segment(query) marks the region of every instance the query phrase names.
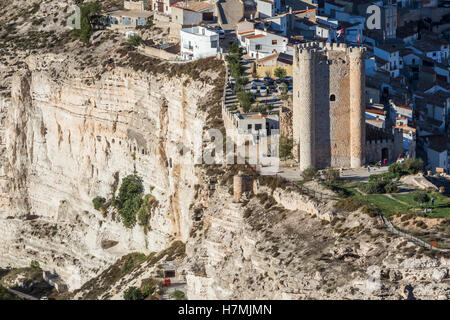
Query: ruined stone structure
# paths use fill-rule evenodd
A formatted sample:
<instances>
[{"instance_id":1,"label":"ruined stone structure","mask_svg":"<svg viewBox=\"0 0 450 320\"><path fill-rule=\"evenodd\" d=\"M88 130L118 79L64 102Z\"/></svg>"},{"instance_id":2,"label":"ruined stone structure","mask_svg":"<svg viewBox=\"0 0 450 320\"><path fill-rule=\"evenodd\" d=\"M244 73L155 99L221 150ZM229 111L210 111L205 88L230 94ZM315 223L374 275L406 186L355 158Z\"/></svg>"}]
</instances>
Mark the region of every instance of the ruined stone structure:
<instances>
[{"instance_id":1,"label":"ruined stone structure","mask_svg":"<svg viewBox=\"0 0 450 320\"><path fill-rule=\"evenodd\" d=\"M237 173L239 174L233 177L233 194L235 199L239 199L242 197L243 193L252 191L253 185L252 177L247 175L245 175L241 172Z\"/></svg>"},{"instance_id":2,"label":"ruined stone structure","mask_svg":"<svg viewBox=\"0 0 450 320\"><path fill-rule=\"evenodd\" d=\"M130 1L124 1L124 9L129 10L145 11L144 10L144 1L132 0L128 0Z\"/></svg>"},{"instance_id":3,"label":"ruined stone structure","mask_svg":"<svg viewBox=\"0 0 450 320\"><path fill-rule=\"evenodd\" d=\"M367 125L366 130L367 130L366 145L366 161L369 163L375 163L379 161L383 162L384 159L386 159L388 163L395 161L399 155L403 153L403 135L400 129L394 129L393 133L389 132L388 130L382 129L369 125Z\"/></svg>"},{"instance_id":4,"label":"ruined stone structure","mask_svg":"<svg viewBox=\"0 0 450 320\"><path fill-rule=\"evenodd\" d=\"M317 43L309 43L298 45L294 51L294 65L293 122L294 154L300 163L300 169L303 170L311 166L319 168L332 167L349 167L356 168L362 166L365 162L365 122L364 118L365 100L365 74L364 61L365 49L358 47L349 47L345 44Z\"/></svg>"},{"instance_id":5,"label":"ruined stone structure","mask_svg":"<svg viewBox=\"0 0 450 320\"><path fill-rule=\"evenodd\" d=\"M282 107L280 110L280 118L279 122L280 130L280 135L286 137L290 139L292 139L293 135L292 130L293 129L292 122L292 109L287 107Z\"/></svg>"}]
</instances>

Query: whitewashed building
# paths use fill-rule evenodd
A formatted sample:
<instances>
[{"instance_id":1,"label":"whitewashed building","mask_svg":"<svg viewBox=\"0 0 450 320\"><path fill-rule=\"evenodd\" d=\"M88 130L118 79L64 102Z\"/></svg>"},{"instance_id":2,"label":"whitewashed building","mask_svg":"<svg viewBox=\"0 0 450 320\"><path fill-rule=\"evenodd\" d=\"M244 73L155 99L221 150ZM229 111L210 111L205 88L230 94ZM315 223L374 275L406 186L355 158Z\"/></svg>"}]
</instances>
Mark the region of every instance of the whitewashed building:
<instances>
[{"instance_id":1,"label":"whitewashed building","mask_svg":"<svg viewBox=\"0 0 450 320\"><path fill-rule=\"evenodd\" d=\"M194 27L186 28L181 29L180 34L181 56L183 60L193 60L206 57L215 56L219 51L219 34L212 30L199 26Z\"/></svg>"},{"instance_id":2,"label":"whitewashed building","mask_svg":"<svg viewBox=\"0 0 450 320\"><path fill-rule=\"evenodd\" d=\"M265 30L255 29L254 33L250 32L240 36L240 40L241 46L245 47L247 54L252 58L260 59L271 55L275 53L285 53L293 56L293 47L289 43L289 38L266 31Z\"/></svg>"}]
</instances>

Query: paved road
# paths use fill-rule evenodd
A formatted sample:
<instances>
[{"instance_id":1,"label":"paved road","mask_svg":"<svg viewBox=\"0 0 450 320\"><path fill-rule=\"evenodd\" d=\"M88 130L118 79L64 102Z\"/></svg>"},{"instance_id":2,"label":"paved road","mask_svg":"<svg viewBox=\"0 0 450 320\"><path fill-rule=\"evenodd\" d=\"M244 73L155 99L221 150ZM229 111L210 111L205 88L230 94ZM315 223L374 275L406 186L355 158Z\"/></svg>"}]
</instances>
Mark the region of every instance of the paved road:
<instances>
[{"instance_id":1,"label":"paved road","mask_svg":"<svg viewBox=\"0 0 450 320\"><path fill-rule=\"evenodd\" d=\"M375 167L371 167L370 172L369 172L367 168L352 169L344 170L343 171L341 175L341 177L349 180L359 181L363 181L363 182L367 181L370 175L375 174L379 174L383 173L388 172L388 166L384 166L384 167L377 168Z\"/></svg>"},{"instance_id":2,"label":"paved road","mask_svg":"<svg viewBox=\"0 0 450 320\"><path fill-rule=\"evenodd\" d=\"M385 167L375 168L371 168L370 172L368 172L367 168L351 169L346 169L342 171L341 178L349 180L367 182L370 175L373 174L379 174L384 173L388 171L388 167L386 165ZM288 180L293 181L298 181L302 179L300 170L296 164L291 167L280 167L278 175L279 175Z\"/></svg>"}]
</instances>

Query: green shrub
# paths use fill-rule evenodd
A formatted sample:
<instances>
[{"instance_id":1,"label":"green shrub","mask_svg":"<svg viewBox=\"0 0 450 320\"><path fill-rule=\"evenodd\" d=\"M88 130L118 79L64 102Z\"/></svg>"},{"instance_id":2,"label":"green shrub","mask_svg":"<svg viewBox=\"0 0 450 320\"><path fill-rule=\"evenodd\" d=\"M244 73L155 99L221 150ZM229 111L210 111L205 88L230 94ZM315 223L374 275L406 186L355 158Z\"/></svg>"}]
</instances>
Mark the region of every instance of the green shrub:
<instances>
[{"instance_id":1,"label":"green shrub","mask_svg":"<svg viewBox=\"0 0 450 320\"><path fill-rule=\"evenodd\" d=\"M131 286L125 291L124 295L124 299L127 300L143 300L144 298L144 296L142 292L137 288L133 286Z\"/></svg>"},{"instance_id":2,"label":"green shrub","mask_svg":"<svg viewBox=\"0 0 450 320\"><path fill-rule=\"evenodd\" d=\"M283 78L285 77L287 73L285 69L281 67L277 67L274 71L274 73L275 77L279 78Z\"/></svg>"},{"instance_id":3,"label":"green shrub","mask_svg":"<svg viewBox=\"0 0 450 320\"><path fill-rule=\"evenodd\" d=\"M125 227L130 228L134 227L136 223L136 215L139 209L141 208L143 200L142 198L144 189L143 184L141 179L135 175L129 175L123 179L120 187L118 196L114 199L113 204L118 210L120 216Z\"/></svg>"},{"instance_id":4,"label":"green shrub","mask_svg":"<svg viewBox=\"0 0 450 320\"><path fill-rule=\"evenodd\" d=\"M370 205L367 204L362 207L362 212L370 216L371 217L375 217L379 214L378 213L377 209Z\"/></svg>"},{"instance_id":5,"label":"green shrub","mask_svg":"<svg viewBox=\"0 0 450 320\"><path fill-rule=\"evenodd\" d=\"M327 168L324 173L325 178L328 183L332 183L340 179L340 174L339 170L335 169L330 167L331 168Z\"/></svg>"},{"instance_id":6,"label":"green shrub","mask_svg":"<svg viewBox=\"0 0 450 320\"><path fill-rule=\"evenodd\" d=\"M143 40L142 39L140 36L136 35L132 35L127 38L126 44L130 46L134 46L136 47L141 45Z\"/></svg>"},{"instance_id":7,"label":"green shrub","mask_svg":"<svg viewBox=\"0 0 450 320\"><path fill-rule=\"evenodd\" d=\"M336 205L338 209L339 209L351 212L355 211L361 207L362 207L363 203L355 198L348 197L338 201Z\"/></svg>"},{"instance_id":8,"label":"green shrub","mask_svg":"<svg viewBox=\"0 0 450 320\"><path fill-rule=\"evenodd\" d=\"M253 95L249 92L245 91L241 91L237 93L237 97L242 107L244 112L246 113L250 111L251 105L253 101Z\"/></svg>"},{"instance_id":9,"label":"green shrub","mask_svg":"<svg viewBox=\"0 0 450 320\"><path fill-rule=\"evenodd\" d=\"M179 290L176 290L170 294L170 298L177 300L186 300L186 298L184 292L183 292Z\"/></svg>"},{"instance_id":10,"label":"green shrub","mask_svg":"<svg viewBox=\"0 0 450 320\"><path fill-rule=\"evenodd\" d=\"M101 207L105 204L106 200L105 198L98 196L96 197L92 200L94 207L96 210L100 210Z\"/></svg>"},{"instance_id":11,"label":"green shrub","mask_svg":"<svg viewBox=\"0 0 450 320\"><path fill-rule=\"evenodd\" d=\"M148 194L144 196L141 206L138 211L137 214L138 220L138 224L142 226L147 226L148 224L149 218L154 205L156 204L156 200L155 199L152 195Z\"/></svg>"},{"instance_id":12,"label":"green shrub","mask_svg":"<svg viewBox=\"0 0 450 320\"><path fill-rule=\"evenodd\" d=\"M362 183L361 189L366 193L371 194L375 194L394 193L398 191L398 189L397 184L391 180L387 179L373 179L367 183L363 184Z\"/></svg>"},{"instance_id":13,"label":"green shrub","mask_svg":"<svg viewBox=\"0 0 450 320\"><path fill-rule=\"evenodd\" d=\"M429 202L430 200L430 198L426 192L419 190L417 190L413 192L413 200L420 204L421 206L425 203Z\"/></svg>"},{"instance_id":14,"label":"green shrub","mask_svg":"<svg viewBox=\"0 0 450 320\"><path fill-rule=\"evenodd\" d=\"M399 163L394 163L390 165L388 169L389 173L391 173L397 175L401 175L403 171L403 165Z\"/></svg>"},{"instance_id":15,"label":"green shrub","mask_svg":"<svg viewBox=\"0 0 450 320\"><path fill-rule=\"evenodd\" d=\"M416 174L421 171L422 171L423 167L423 163L422 159L406 159L404 163L405 170L410 174Z\"/></svg>"},{"instance_id":16,"label":"green shrub","mask_svg":"<svg viewBox=\"0 0 450 320\"><path fill-rule=\"evenodd\" d=\"M318 171L315 167L307 167L301 174L302 176L304 181L310 181L317 177Z\"/></svg>"},{"instance_id":17,"label":"green shrub","mask_svg":"<svg viewBox=\"0 0 450 320\"><path fill-rule=\"evenodd\" d=\"M402 163L394 163L389 166L389 173L396 175L398 177L411 174L416 174L422 170L423 168L423 161L420 159L407 159Z\"/></svg>"},{"instance_id":18,"label":"green shrub","mask_svg":"<svg viewBox=\"0 0 450 320\"><path fill-rule=\"evenodd\" d=\"M30 264L30 268L34 270L39 270L41 269L40 266L39 262L35 260L32 260Z\"/></svg>"},{"instance_id":19,"label":"green shrub","mask_svg":"<svg viewBox=\"0 0 450 320\"><path fill-rule=\"evenodd\" d=\"M394 193L398 192L398 187L396 183L391 181L387 183L384 188L385 189L385 193Z\"/></svg>"},{"instance_id":20,"label":"green shrub","mask_svg":"<svg viewBox=\"0 0 450 320\"><path fill-rule=\"evenodd\" d=\"M293 147L293 139L291 139L283 135L280 136L279 144L279 148L280 158L282 158L284 160L288 159L293 157L292 151Z\"/></svg>"}]
</instances>

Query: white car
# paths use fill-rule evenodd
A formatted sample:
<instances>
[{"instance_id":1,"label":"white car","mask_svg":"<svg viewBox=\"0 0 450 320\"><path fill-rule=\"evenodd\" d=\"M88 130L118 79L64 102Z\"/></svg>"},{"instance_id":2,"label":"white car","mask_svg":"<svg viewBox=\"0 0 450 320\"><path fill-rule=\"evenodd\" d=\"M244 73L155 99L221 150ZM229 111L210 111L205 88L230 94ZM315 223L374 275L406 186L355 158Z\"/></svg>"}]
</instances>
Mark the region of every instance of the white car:
<instances>
[{"instance_id":1,"label":"white car","mask_svg":"<svg viewBox=\"0 0 450 320\"><path fill-rule=\"evenodd\" d=\"M258 87L254 85L250 88L249 92L255 95L259 94L258 93Z\"/></svg>"},{"instance_id":2,"label":"white car","mask_svg":"<svg viewBox=\"0 0 450 320\"><path fill-rule=\"evenodd\" d=\"M253 80L252 83L252 85L257 86L261 86L261 87L265 86L265 83L263 81L257 80Z\"/></svg>"}]
</instances>

